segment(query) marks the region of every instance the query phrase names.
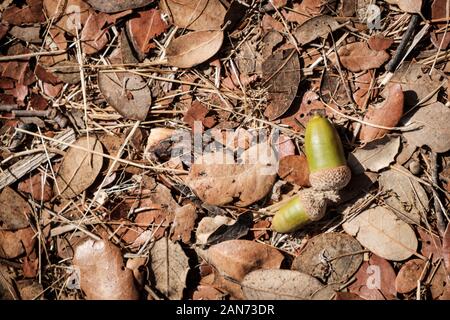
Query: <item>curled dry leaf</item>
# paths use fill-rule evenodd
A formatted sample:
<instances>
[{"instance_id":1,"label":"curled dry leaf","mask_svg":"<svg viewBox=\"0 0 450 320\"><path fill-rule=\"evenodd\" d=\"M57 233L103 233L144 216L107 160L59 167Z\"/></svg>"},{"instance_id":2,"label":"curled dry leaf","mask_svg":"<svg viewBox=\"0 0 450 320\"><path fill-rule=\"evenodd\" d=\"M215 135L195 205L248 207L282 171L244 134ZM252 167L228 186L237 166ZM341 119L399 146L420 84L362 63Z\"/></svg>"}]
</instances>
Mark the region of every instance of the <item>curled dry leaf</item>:
<instances>
[{"instance_id":1,"label":"curled dry leaf","mask_svg":"<svg viewBox=\"0 0 450 320\"><path fill-rule=\"evenodd\" d=\"M171 239L174 241L180 240L184 243L190 243L191 238L191 234L194 228L197 217L196 208L193 204L188 204L180 208L176 209L173 223L171 228Z\"/></svg>"},{"instance_id":2,"label":"curled dry leaf","mask_svg":"<svg viewBox=\"0 0 450 320\"><path fill-rule=\"evenodd\" d=\"M341 47L338 51L339 58L342 65L347 69L353 72L357 72L365 70L374 69L378 68L388 60L390 56L386 51L377 51L373 50L364 42L354 42Z\"/></svg>"},{"instance_id":3,"label":"curled dry leaf","mask_svg":"<svg viewBox=\"0 0 450 320\"><path fill-rule=\"evenodd\" d=\"M138 299L139 295L134 283L134 279L132 271L124 266L122 255L120 249L108 241L104 240L96 241L92 239L86 239L75 248L73 263L74 267L79 269L79 276L81 289L83 290L88 300L134 300Z\"/></svg>"},{"instance_id":4,"label":"curled dry leaf","mask_svg":"<svg viewBox=\"0 0 450 320\"><path fill-rule=\"evenodd\" d=\"M26 227L28 228L19 229L15 231L0 230L0 257L7 259L12 259L17 257L23 254L29 255L32 251L36 240L35 233L31 227Z\"/></svg>"},{"instance_id":5,"label":"curled dry leaf","mask_svg":"<svg viewBox=\"0 0 450 320\"><path fill-rule=\"evenodd\" d=\"M380 175L379 182L380 187L384 190L394 192L397 196L392 196L386 199L385 198L386 204L393 208L397 216L408 223L420 224L421 216L426 210L428 206L428 197L426 192L419 182L401 173L394 170L387 170Z\"/></svg>"},{"instance_id":6,"label":"curled dry leaf","mask_svg":"<svg viewBox=\"0 0 450 320\"><path fill-rule=\"evenodd\" d=\"M208 228L213 229L214 227L214 223L209 226L203 224L203 234L199 232L196 234L203 236L203 238L207 237L206 240L205 245L213 245L224 241L236 239L243 237L247 234L253 222L253 215L250 213L243 213L245 214L240 214L236 221L232 219L232 223L228 223L222 224L215 228L213 232L205 232ZM219 222L219 219L215 219L211 222L215 223ZM205 219L209 217L205 217ZM205 230L205 226L207 229Z\"/></svg>"},{"instance_id":7,"label":"curled dry leaf","mask_svg":"<svg viewBox=\"0 0 450 320\"><path fill-rule=\"evenodd\" d=\"M273 120L281 116L288 110L294 99L297 93L300 80L300 64L297 51L292 50L285 51L278 51L271 55L268 59L264 61L262 66L264 83L268 88L269 96L269 104L266 108L264 114L269 120Z\"/></svg>"},{"instance_id":8,"label":"curled dry leaf","mask_svg":"<svg viewBox=\"0 0 450 320\"><path fill-rule=\"evenodd\" d=\"M360 243L371 251L379 256L389 260L400 261L407 259L416 252L418 241L412 228L406 223L399 219L389 210L383 207L376 207L364 211L354 218L344 223L343 228L349 234L355 236Z\"/></svg>"},{"instance_id":9,"label":"curled dry leaf","mask_svg":"<svg viewBox=\"0 0 450 320\"><path fill-rule=\"evenodd\" d=\"M160 2L161 8L169 17L174 25L180 28L198 31L213 30L220 30L223 23L226 12L225 8L219 0L164 0Z\"/></svg>"},{"instance_id":10,"label":"curled dry leaf","mask_svg":"<svg viewBox=\"0 0 450 320\"><path fill-rule=\"evenodd\" d=\"M149 253L149 268L152 274L151 283L166 297L171 300L179 300L182 298L189 267L188 258L179 244L175 244L166 238L163 238L155 242Z\"/></svg>"},{"instance_id":11,"label":"curled dry leaf","mask_svg":"<svg viewBox=\"0 0 450 320\"><path fill-rule=\"evenodd\" d=\"M127 33L136 52L140 60L144 60L145 56L155 45L149 42L155 37L166 31L168 27L165 21L161 20L161 11L156 9L151 9L144 11L138 12L138 16L127 21L126 29Z\"/></svg>"},{"instance_id":12,"label":"curled dry leaf","mask_svg":"<svg viewBox=\"0 0 450 320\"><path fill-rule=\"evenodd\" d=\"M419 280L425 265L425 261L420 259L413 259L408 261L403 265L398 274L395 280L395 286L398 293L407 293L413 291L417 286L417 281Z\"/></svg>"},{"instance_id":13,"label":"curled dry leaf","mask_svg":"<svg viewBox=\"0 0 450 320\"><path fill-rule=\"evenodd\" d=\"M368 39L368 44L371 49L377 51L382 51L387 49L393 44L394 40L395 39L390 38L386 38L381 34L375 34Z\"/></svg>"},{"instance_id":14,"label":"curled dry leaf","mask_svg":"<svg viewBox=\"0 0 450 320\"><path fill-rule=\"evenodd\" d=\"M264 244L252 241L244 240L228 240L212 246L207 250L197 250L198 255L218 270L219 274L227 276L239 281L243 280L246 274L254 270L261 269L276 269L280 267L284 257L279 251L274 248Z\"/></svg>"},{"instance_id":15,"label":"curled dry leaf","mask_svg":"<svg viewBox=\"0 0 450 320\"><path fill-rule=\"evenodd\" d=\"M96 179L103 165L103 157L86 151L71 147L65 155L57 175L54 189L56 194L58 194L64 198L72 198L77 196L89 187ZM99 153L103 153L103 148L100 142L94 137L90 136L89 141L87 137L80 137L74 144L79 147Z\"/></svg>"},{"instance_id":16,"label":"curled dry leaf","mask_svg":"<svg viewBox=\"0 0 450 320\"><path fill-rule=\"evenodd\" d=\"M373 124L386 127L395 127L403 115L404 99L404 94L402 88L399 84L390 85L389 93L383 104L378 106L371 106L365 116L363 121ZM360 133L360 137L361 141L366 143L382 137L389 131L387 130L363 124Z\"/></svg>"},{"instance_id":17,"label":"curled dry leaf","mask_svg":"<svg viewBox=\"0 0 450 320\"><path fill-rule=\"evenodd\" d=\"M396 295L395 283L396 275L394 270L388 261L372 254L368 262L364 262L356 274L356 281L349 286L349 291L367 300L377 300L394 299Z\"/></svg>"},{"instance_id":18,"label":"curled dry leaf","mask_svg":"<svg viewBox=\"0 0 450 320\"><path fill-rule=\"evenodd\" d=\"M309 170L306 158L304 155L290 155L284 157L280 159L278 174L282 179L288 182L301 186L306 187L310 186L309 179Z\"/></svg>"},{"instance_id":19,"label":"curled dry leaf","mask_svg":"<svg viewBox=\"0 0 450 320\"><path fill-rule=\"evenodd\" d=\"M450 109L446 107L440 102L437 102L430 105L421 107L408 121L406 125L414 123L422 126L416 130L408 131L403 133L408 142L409 143L419 147L426 145L430 147L433 152L442 153L450 150L450 128L448 124L450 123Z\"/></svg>"},{"instance_id":20,"label":"curled dry leaf","mask_svg":"<svg viewBox=\"0 0 450 320\"><path fill-rule=\"evenodd\" d=\"M237 198L236 205L241 206L246 206L259 200L265 196L271 189L276 177L276 158L270 146L266 143L261 143L251 147L242 153L239 163L235 163L233 155L220 152L203 154L191 167L187 180L188 184L201 200L210 205L223 205L231 202Z\"/></svg>"},{"instance_id":21,"label":"curled dry leaf","mask_svg":"<svg viewBox=\"0 0 450 320\"><path fill-rule=\"evenodd\" d=\"M155 0L86 0L93 8L99 11L109 13L124 11L126 10L139 8L147 5L153 2Z\"/></svg>"},{"instance_id":22,"label":"curled dry leaf","mask_svg":"<svg viewBox=\"0 0 450 320\"><path fill-rule=\"evenodd\" d=\"M217 31L198 31L189 33L172 40L166 50L166 57L169 65L181 68L190 68L206 61L217 53L221 47L224 37L224 33L219 30Z\"/></svg>"},{"instance_id":23,"label":"curled dry leaf","mask_svg":"<svg viewBox=\"0 0 450 320\"><path fill-rule=\"evenodd\" d=\"M311 275L321 280L325 283L335 283L347 281L359 268L363 261L362 248L360 244L350 235L331 232L319 235L309 240L298 256L293 260L292 269Z\"/></svg>"},{"instance_id":24,"label":"curled dry leaf","mask_svg":"<svg viewBox=\"0 0 450 320\"><path fill-rule=\"evenodd\" d=\"M253 300L308 300L313 299L314 294L324 288L324 286L319 280L307 274L298 271L274 269L275 270L256 270L246 275L241 284L246 299Z\"/></svg>"},{"instance_id":25,"label":"curled dry leaf","mask_svg":"<svg viewBox=\"0 0 450 320\"><path fill-rule=\"evenodd\" d=\"M222 226L231 226L236 223L236 220L225 216L218 215L214 217L204 217L199 223L197 227L196 234L196 244L200 245L204 245L208 243L208 239L210 235L211 235Z\"/></svg>"},{"instance_id":26,"label":"curled dry leaf","mask_svg":"<svg viewBox=\"0 0 450 320\"><path fill-rule=\"evenodd\" d=\"M30 194L33 199L37 201L41 201L45 202L50 200L53 196L53 190L47 178L44 182L45 175L39 172L31 177L19 183L18 190L26 193Z\"/></svg>"},{"instance_id":27,"label":"curled dry leaf","mask_svg":"<svg viewBox=\"0 0 450 320\"><path fill-rule=\"evenodd\" d=\"M29 221L28 217L31 217L32 210L30 206L25 199L22 198L19 194L9 187L5 187L0 194L0 230L10 230L12 231L25 228L29 226Z\"/></svg>"},{"instance_id":28,"label":"curled dry leaf","mask_svg":"<svg viewBox=\"0 0 450 320\"><path fill-rule=\"evenodd\" d=\"M293 34L297 41L299 45L305 45L315 40L320 37L326 38L329 33L336 30L341 27L338 22L333 17L326 15L322 15L310 19L305 22L296 29Z\"/></svg>"},{"instance_id":29,"label":"curled dry leaf","mask_svg":"<svg viewBox=\"0 0 450 320\"><path fill-rule=\"evenodd\" d=\"M397 5L401 10L410 13L420 13L421 11L422 4L422 0L384 0L388 3Z\"/></svg>"},{"instance_id":30,"label":"curled dry leaf","mask_svg":"<svg viewBox=\"0 0 450 320\"><path fill-rule=\"evenodd\" d=\"M98 72L98 85L107 102L120 114L127 119L136 120L145 120L152 102L150 89L147 84L141 76L126 72L121 73L105 72Z\"/></svg>"},{"instance_id":31,"label":"curled dry leaf","mask_svg":"<svg viewBox=\"0 0 450 320\"><path fill-rule=\"evenodd\" d=\"M398 152L400 145L400 137L393 137L385 136L385 137L370 142L363 147L352 152L349 156L348 163L351 168L353 173L362 173L366 170L369 170L373 172L377 172L389 166L393 162Z\"/></svg>"}]
</instances>

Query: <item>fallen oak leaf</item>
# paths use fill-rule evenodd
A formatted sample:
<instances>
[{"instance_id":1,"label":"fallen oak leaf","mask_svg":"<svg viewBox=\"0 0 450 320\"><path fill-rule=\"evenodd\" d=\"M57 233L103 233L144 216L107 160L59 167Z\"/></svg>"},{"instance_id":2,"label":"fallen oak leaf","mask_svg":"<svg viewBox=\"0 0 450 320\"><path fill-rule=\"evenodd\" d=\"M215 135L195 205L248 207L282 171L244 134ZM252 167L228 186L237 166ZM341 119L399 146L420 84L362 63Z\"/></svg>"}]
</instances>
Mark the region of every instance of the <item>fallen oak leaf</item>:
<instances>
[{"instance_id":1,"label":"fallen oak leaf","mask_svg":"<svg viewBox=\"0 0 450 320\"><path fill-rule=\"evenodd\" d=\"M220 30L226 14L226 9L219 0L162 0L160 4L162 11L168 15L172 23L179 28L200 31Z\"/></svg>"},{"instance_id":2,"label":"fallen oak leaf","mask_svg":"<svg viewBox=\"0 0 450 320\"><path fill-rule=\"evenodd\" d=\"M395 127L402 117L404 108L404 94L402 88L398 83L390 86L388 95L383 104L376 106L371 106L364 117L364 121L373 124L386 127ZM369 125L363 124L360 133L360 140L365 143L381 138L388 132L388 130L375 127Z\"/></svg>"},{"instance_id":3,"label":"fallen oak leaf","mask_svg":"<svg viewBox=\"0 0 450 320\"><path fill-rule=\"evenodd\" d=\"M370 49L366 42L356 42L355 43L351 43L344 46L339 49L338 52L339 59L343 67L353 72L357 72L365 70L374 69L378 68L386 62L390 58L389 54L385 51L377 51Z\"/></svg>"},{"instance_id":4,"label":"fallen oak leaf","mask_svg":"<svg viewBox=\"0 0 450 320\"><path fill-rule=\"evenodd\" d=\"M413 230L408 224L397 218L395 214L383 207L376 207L364 211L354 218L344 223L342 228L349 234L355 236L360 243L374 253L381 257L395 261L401 261L406 259L416 253L418 242Z\"/></svg>"},{"instance_id":5,"label":"fallen oak leaf","mask_svg":"<svg viewBox=\"0 0 450 320\"><path fill-rule=\"evenodd\" d=\"M212 245L208 250L195 249L201 258L213 266L221 274L232 278L241 282L249 272L259 269L276 269L280 267L284 257L279 251L272 247L261 243L247 240L231 240Z\"/></svg>"},{"instance_id":6,"label":"fallen oak leaf","mask_svg":"<svg viewBox=\"0 0 450 320\"><path fill-rule=\"evenodd\" d=\"M293 34L299 45L305 45L315 40L320 37L324 38L331 32L335 31L341 27L334 17L326 15L314 17L306 21L294 30Z\"/></svg>"},{"instance_id":7,"label":"fallen oak leaf","mask_svg":"<svg viewBox=\"0 0 450 320\"><path fill-rule=\"evenodd\" d=\"M47 179L43 180L45 175L39 172L27 179L19 183L18 190L26 193L30 194L33 199L37 201L41 201L46 202L50 200L53 196L53 189Z\"/></svg>"},{"instance_id":8,"label":"fallen oak leaf","mask_svg":"<svg viewBox=\"0 0 450 320\"><path fill-rule=\"evenodd\" d=\"M30 206L25 199L22 198L19 194L9 187L5 187L0 194L0 230L8 230L12 231L25 228L29 225L29 217L31 217L32 210Z\"/></svg>"},{"instance_id":9,"label":"fallen oak leaf","mask_svg":"<svg viewBox=\"0 0 450 320\"><path fill-rule=\"evenodd\" d=\"M306 187L310 186L309 177L309 170L306 158L304 155L290 155L284 157L280 159L278 174L280 178L288 182L295 184L299 186Z\"/></svg>"},{"instance_id":10,"label":"fallen oak leaf","mask_svg":"<svg viewBox=\"0 0 450 320\"><path fill-rule=\"evenodd\" d=\"M401 268L396 277L395 282L395 286L398 293L404 294L413 291L417 286L417 282L420 278L424 267L425 267L425 261L420 259L413 259L406 262Z\"/></svg>"},{"instance_id":11,"label":"fallen oak leaf","mask_svg":"<svg viewBox=\"0 0 450 320\"><path fill-rule=\"evenodd\" d=\"M163 238L155 242L149 253L149 268L153 276L151 282L164 296L171 300L180 300L183 295L183 291L186 285L187 274L190 269L189 267L188 258L179 244L175 244L166 238Z\"/></svg>"},{"instance_id":12,"label":"fallen oak leaf","mask_svg":"<svg viewBox=\"0 0 450 320\"><path fill-rule=\"evenodd\" d=\"M126 30L134 49L140 60L144 60L145 56L155 45L150 43L152 39L166 31L168 27L167 23L161 19L161 11L156 9L152 9L138 12L138 16L127 21Z\"/></svg>"},{"instance_id":13,"label":"fallen oak leaf","mask_svg":"<svg viewBox=\"0 0 450 320\"><path fill-rule=\"evenodd\" d=\"M102 12L111 13L129 10L139 8L147 5L153 2L155 0L86 0L93 8L97 10Z\"/></svg>"},{"instance_id":14,"label":"fallen oak leaf","mask_svg":"<svg viewBox=\"0 0 450 320\"><path fill-rule=\"evenodd\" d=\"M20 229L14 231L4 230L0 230L0 257L7 259L13 259L23 254L29 255L32 251L35 243L36 242L35 233L31 227Z\"/></svg>"},{"instance_id":15,"label":"fallen oak leaf","mask_svg":"<svg viewBox=\"0 0 450 320\"><path fill-rule=\"evenodd\" d=\"M219 31L195 31L179 37L172 40L166 50L166 56L168 65L183 68L190 68L206 61L216 54L222 46L224 35L223 31L217 30Z\"/></svg>"},{"instance_id":16,"label":"fallen oak leaf","mask_svg":"<svg viewBox=\"0 0 450 320\"><path fill-rule=\"evenodd\" d=\"M124 266L122 255L120 249L107 240L99 240L87 239L75 247L73 262L74 267L79 269L80 283L81 288L84 292L88 300L137 300L139 295L134 283L134 279L132 271Z\"/></svg>"},{"instance_id":17,"label":"fallen oak leaf","mask_svg":"<svg viewBox=\"0 0 450 320\"><path fill-rule=\"evenodd\" d=\"M387 49L393 44L394 40L395 39L390 38L386 38L381 34L375 34L369 38L367 42L370 49L377 51L383 51Z\"/></svg>"},{"instance_id":18,"label":"fallen oak leaf","mask_svg":"<svg viewBox=\"0 0 450 320\"><path fill-rule=\"evenodd\" d=\"M196 207L192 204L188 204L180 208L175 211L174 218L171 228L171 240L175 241L180 240L186 244L190 243L191 238L191 234L194 229L196 219L197 219Z\"/></svg>"}]
</instances>

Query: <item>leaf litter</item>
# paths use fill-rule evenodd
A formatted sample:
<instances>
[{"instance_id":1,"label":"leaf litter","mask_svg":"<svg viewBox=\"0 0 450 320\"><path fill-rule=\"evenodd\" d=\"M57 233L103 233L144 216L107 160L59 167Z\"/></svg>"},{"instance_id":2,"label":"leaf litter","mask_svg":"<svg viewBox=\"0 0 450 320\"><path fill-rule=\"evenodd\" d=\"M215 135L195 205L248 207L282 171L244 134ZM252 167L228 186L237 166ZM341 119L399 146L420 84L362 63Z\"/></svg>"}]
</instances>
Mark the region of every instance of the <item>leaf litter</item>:
<instances>
[{"instance_id":1,"label":"leaf litter","mask_svg":"<svg viewBox=\"0 0 450 320\"><path fill-rule=\"evenodd\" d=\"M370 1L300 1L138 0L116 1L92 0L29 0L20 2L10 1L1 4L0 41L3 48L0 58L0 204L0 297L11 299L307 299L448 299L449 237L448 225L449 189L448 73L450 69L445 1L377 1L383 18L378 26L366 23ZM337 127L353 177L322 219L293 234L281 235L271 229L274 208L309 186L309 172L304 152L304 130L313 113L324 113ZM413 26L418 16L426 21Z\"/></svg>"}]
</instances>

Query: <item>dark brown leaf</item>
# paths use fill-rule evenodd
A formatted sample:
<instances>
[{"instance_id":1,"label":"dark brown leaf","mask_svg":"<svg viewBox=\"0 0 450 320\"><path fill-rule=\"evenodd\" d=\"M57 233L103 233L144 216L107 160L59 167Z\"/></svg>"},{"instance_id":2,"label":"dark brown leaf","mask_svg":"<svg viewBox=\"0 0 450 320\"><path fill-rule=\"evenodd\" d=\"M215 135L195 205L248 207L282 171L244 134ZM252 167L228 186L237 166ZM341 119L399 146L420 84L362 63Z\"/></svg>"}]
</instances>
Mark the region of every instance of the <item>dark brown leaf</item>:
<instances>
[{"instance_id":1,"label":"dark brown leaf","mask_svg":"<svg viewBox=\"0 0 450 320\"><path fill-rule=\"evenodd\" d=\"M86 0L93 8L99 11L109 13L124 11L126 10L139 8L147 5L153 2L155 0Z\"/></svg>"},{"instance_id":2,"label":"dark brown leaf","mask_svg":"<svg viewBox=\"0 0 450 320\"><path fill-rule=\"evenodd\" d=\"M53 190L48 180L48 176L44 182L44 175L41 173L37 173L31 177L19 183L18 190L30 194L33 199L40 202L41 201L46 202L50 200L53 196Z\"/></svg>"},{"instance_id":3,"label":"dark brown leaf","mask_svg":"<svg viewBox=\"0 0 450 320\"><path fill-rule=\"evenodd\" d=\"M300 80L300 65L297 52L292 50L273 53L262 65L263 71L263 77L265 85L268 89L269 93L269 104L266 108L264 115L271 120L276 119L284 114L290 107L297 93Z\"/></svg>"},{"instance_id":4,"label":"dark brown leaf","mask_svg":"<svg viewBox=\"0 0 450 320\"><path fill-rule=\"evenodd\" d=\"M304 187L310 186L309 179L309 170L306 158L304 155L290 155L292 156L287 156L280 159L278 174L282 179L288 182Z\"/></svg>"}]
</instances>

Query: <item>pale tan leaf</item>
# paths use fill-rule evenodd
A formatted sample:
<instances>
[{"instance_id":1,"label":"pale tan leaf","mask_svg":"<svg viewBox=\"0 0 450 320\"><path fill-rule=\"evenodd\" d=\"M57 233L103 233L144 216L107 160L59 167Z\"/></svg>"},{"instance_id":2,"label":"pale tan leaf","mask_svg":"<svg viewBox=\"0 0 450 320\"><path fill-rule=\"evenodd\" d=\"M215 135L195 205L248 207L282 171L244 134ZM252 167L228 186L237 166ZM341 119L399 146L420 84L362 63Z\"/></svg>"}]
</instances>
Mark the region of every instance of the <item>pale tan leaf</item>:
<instances>
[{"instance_id":1,"label":"pale tan leaf","mask_svg":"<svg viewBox=\"0 0 450 320\"><path fill-rule=\"evenodd\" d=\"M404 260L416 253L418 242L413 230L408 224L399 219L388 209L381 207L376 207L364 211L354 218L344 223L343 228L349 234L355 236L360 243L371 251L379 256L389 260L398 261Z\"/></svg>"},{"instance_id":2,"label":"pale tan leaf","mask_svg":"<svg viewBox=\"0 0 450 320\"><path fill-rule=\"evenodd\" d=\"M368 169L373 172L377 172L389 166L393 162L398 152L400 145L400 137L392 137L386 136L383 138L372 141L361 148L354 151L349 155L348 161L353 173L361 173Z\"/></svg>"},{"instance_id":3,"label":"pale tan leaf","mask_svg":"<svg viewBox=\"0 0 450 320\"><path fill-rule=\"evenodd\" d=\"M271 189L276 177L276 159L272 149L267 143L262 143L253 146L241 154L241 163L235 163L234 159L231 154L219 152L205 154L192 165L187 180L188 184L201 200L211 205L223 205L231 202L237 198L236 206L246 206L259 200L265 196Z\"/></svg>"},{"instance_id":4,"label":"pale tan leaf","mask_svg":"<svg viewBox=\"0 0 450 320\"><path fill-rule=\"evenodd\" d=\"M64 198L72 198L78 195L89 187L94 182L102 167L103 163L103 158L102 156L74 148L69 148L58 171L55 186L55 194L59 193ZM90 136L88 141L87 137L82 137L77 140L74 145L99 153L103 153L103 148L100 142L94 137Z\"/></svg>"},{"instance_id":5,"label":"pale tan leaf","mask_svg":"<svg viewBox=\"0 0 450 320\"><path fill-rule=\"evenodd\" d=\"M267 270L257 270L250 273L246 276L242 282L243 291L246 298L250 300L308 300L312 299L313 295L324 287L317 279L309 275L297 271L277 269Z\"/></svg>"},{"instance_id":6,"label":"pale tan leaf","mask_svg":"<svg viewBox=\"0 0 450 320\"><path fill-rule=\"evenodd\" d=\"M195 66L204 62L216 54L219 50L221 48L224 37L224 32L220 31L198 31L189 33L172 40L166 50L166 57L169 65L181 68L189 68Z\"/></svg>"},{"instance_id":7,"label":"pale tan leaf","mask_svg":"<svg viewBox=\"0 0 450 320\"><path fill-rule=\"evenodd\" d=\"M197 250L198 255L215 267L220 274L233 278L235 280L241 281L249 272L259 269L275 269L280 267L284 257L279 251L274 248L264 244L252 241L244 240L228 240L212 246L207 250Z\"/></svg>"},{"instance_id":8,"label":"pale tan leaf","mask_svg":"<svg viewBox=\"0 0 450 320\"><path fill-rule=\"evenodd\" d=\"M121 250L110 242L105 240L96 241L92 239L86 239L75 248L73 263L74 267L79 269L79 273L80 285L88 300L134 300L138 299L139 295L135 286L133 274L131 270L125 267L122 257Z\"/></svg>"},{"instance_id":9,"label":"pale tan leaf","mask_svg":"<svg viewBox=\"0 0 450 320\"><path fill-rule=\"evenodd\" d=\"M150 257L149 266L153 276L154 283L152 283L157 289L169 299L174 300L178 300L182 298L184 289L186 285L186 279L189 268L188 258L179 244L175 244L166 238L163 238L154 243L154 244L150 251L149 256Z\"/></svg>"},{"instance_id":10,"label":"pale tan leaf","mask_svg":"<svg viewBox=\"0 0 450 320\"><path fill-rule=\"evenodd\" d=\"M220 30L223 23L226 12L226 10L219 0L162 0L160 3L161 8L170 18L175 26L184 29L184 28L197 31L214 30Z\"/></svg>"},{"instance_id":11,"label":"pale tan leaf","mask_svg":"<svg viewBox=\"0 0 450 320\"><path fill-rule=\"evenodd\" d=\"M437 102L430 105L421 107L408 121L406 125L413 123L423 126L421 128L403 133L408 142L409 143L419 147L426 145L430 147L433 152L442 153L450 150L450 109L446 107L440 102Z\"/></svg>"}]
</instances>

